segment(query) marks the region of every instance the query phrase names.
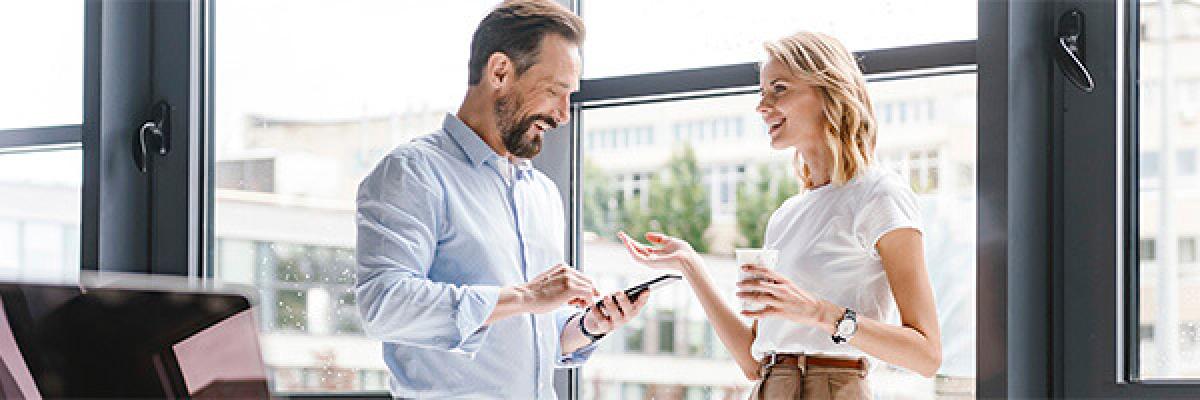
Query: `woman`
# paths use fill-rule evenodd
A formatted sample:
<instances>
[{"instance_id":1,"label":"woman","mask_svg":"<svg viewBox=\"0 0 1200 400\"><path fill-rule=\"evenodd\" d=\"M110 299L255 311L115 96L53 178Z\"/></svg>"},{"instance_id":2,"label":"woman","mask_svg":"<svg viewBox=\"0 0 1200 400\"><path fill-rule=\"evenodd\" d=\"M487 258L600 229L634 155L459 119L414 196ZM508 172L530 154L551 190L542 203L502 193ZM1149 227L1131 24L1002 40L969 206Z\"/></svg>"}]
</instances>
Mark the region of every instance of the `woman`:
<instances>
[{"instance_id":1,"label":"woman","mask_svg":"<svg viewBox=\"0 0 1200 400\"><path fill-rule=\"evenodd\" d=\"M741 311L755 322L747 326L734 310L722 300L701 259L687 242L657 233L645 235L654 246L641 245L621 232L621 237L634 259L653 268L679 270L688 280L720 338L747 377L757 381L752 398L871 398L866 382L869 356L931 377L941 363L940 336L932 290L924 262L916 197L900 178L873 163L876 125L863 76L853 57L836 39L822 34L802 32L764 45L769 56L760 71L761 100L756 108L768 126L773 149L794 148L796 169L806 190L786 201L772 216L766 228L763 248L779 250L779 265L775 271L752 265L740 266L745 272L765 278L738 281L738 297L765 305L761 311ZM898 308L900 325L889 323Z\"/></svg>"}]
</instances>

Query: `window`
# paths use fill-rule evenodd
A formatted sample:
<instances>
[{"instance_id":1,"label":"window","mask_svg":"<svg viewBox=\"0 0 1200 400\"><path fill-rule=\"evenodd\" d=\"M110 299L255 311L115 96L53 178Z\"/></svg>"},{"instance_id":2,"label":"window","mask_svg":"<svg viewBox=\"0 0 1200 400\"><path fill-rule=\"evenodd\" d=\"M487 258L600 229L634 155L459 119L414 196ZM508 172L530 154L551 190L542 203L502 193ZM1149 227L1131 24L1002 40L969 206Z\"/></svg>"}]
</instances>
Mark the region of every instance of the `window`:
<instances>
[{"instance_id":1,"label":"window","mask_svg":"<svg viewBox=\"0 0 1200 400\"><path fill-rule=\"evenodd\" d=\"M1196 176L1196 149L1185 149L1178 151L1177 160L1178 164L1178 175L1188 177Z\"/></svg>"},{"instance_id":2,"label":"window","mask_svg":"<svg viewBox=\"0 0 1200 400\"><path fill-rule=\"evenodd\" d=\"M669 123L683 135L672 146L636 156L605 153L583 146L583 209L611 218L584 218L581 266L589 276L634 283L654 273L633 265L614 235L621 229L636 237L649 230L664 231L685 238L702 253L706 264L727 299L734 299L736 271L731 251L736 247L761 246L762 222L784 200L799 190L791 170L792 150L772 150L762 130L748 132L744 139L726 141L721 127L735 127L738 120L761 120L754 110L758 94L717 96L622 106L583 108L582 128L620 121L624 123ZM939 374L971 381L975 374L975 107L961 98L975 98L975 77L972 73L869 83L873 98L900 100L913 98L926 105L929 98L954 100L933 103L948 106L933 128L910 131L897 122L881 122L877 154L894 155L916 170L912 173L926 228L926 257L943 324L944 368ZM654 394L682 386L690 393L706 392L744 398L752 384L741 377L686 285L674 285L654 294L653 313L649 309L626 330L624 351L598 354L583 369L583 398L607 398L594 391L599 382L648 383ZM618 192L610 183L633 171L661 171L647 181L641 204L612 205ZM665 370L649 369L639 376L610 370L607 366L638 362L641 351L671 358L688 367L687 377ZM924 381L927 385L876 385L872 388L881 396L933 397L934 381ZM880 378L922 382L922 378L896 368L884 368ZM711 133L702 136L687 133L703 129ZM945 169L965 171L960 174L942 174ZM738 114L720 118L706 117L732 113ZM908 168L893 171L904 177ZM691 204L682 210L671 204Z\"/></svg>"},{"instance_id":3,"label":"window","mask_svg":"<svg viewBox=\"0 0 1200 400\"><path fill-rule=\"evenodd\" d=\"M1159 176L1160 172L1160 159L1158 151L1146 151L1141 155L1140 170L1141 177L1146 178L1155 178Z\"/></svg>"},{"instance_id":4,"label":"window","mask_svg":"<svg viewBox=\"0 0 1200 400\"><path fill-rule=\"evenodd\" d=\"M1143 82L1157 82L1155 89L1141 87L1142 102L1138 111L1138 141L1141 160L1138 225L1140 232L1140 274L1136 293L1140 296L1140 324L1149 328L1154 335L1143 335L1139 341L1139 376L1143 379L1200 379L1200 337L1195 334L1200 322L1200 299L1195 295L1200 289L1200 282L1194 278L1189 267L1196 259L1195 237L1183 234L1200 230L1200 219L1195 217L1200 208L1200 182L1184 177L1194 177L1196 173L1195 147L1199 144L1200 128L1194 121L1194 102L1187 101L1190 82L1200 78L1200 64L1191 61L1200 44L1192 24L1200 15L1200 4L1187 1L1158 1L1142 0L1138 11L1141 22L1139 73ZM1172 18L1168 25L1162 18L1165 14Z\"/></svg>"},{"instance_id":5,"label":"window","mask_svg":"<svg viewBox=\"0 0 1200 400\"><path fill-rule=\"evenodd\" d=\"M0 3L0 50L6 59L0 69L0 150L0 280L35 282L74 282L78 280L81 262L81 197L83 169L82 135L81 131L83 103L84 2L25 2Z\"/></svg>"},{"instance_id":6,"label":"window","mask_svg":"<svg viewBox=\"0 0 1200 400\"><path fill-rule=\"evenodd\" d=\"M449 3L369 2L292 2L269 0L252 0L218 3L213 14L213 68L214 226L214 278L255 286L265 306L260 313L265 363L272 373L275 392L385 391L389 374L380 354L380 342L364 338L354 300L355 192L359 182L381 157L396 146L439 128L444 116L455 111L467 84L466 68L470 35L494 2L481 0ZM613 147L614 131L591 132L594 141ZM423 62L412 63L412 54L420 54Z\"/></svg>"},{"instance_id":7,"label":"window","mask_svg":"<svg viewBox=\"0 0 1200 400\"><path fill-rule=\"evenodd\" d=\"M1140 240L1139 251L1142 261L1152 262L1157 260L1157 248L1155 239L1151 238L1144 238Z\"/></svg>"},{"instance_id":8,"label":"window","mask_svg":"<svg viewBox=\"0 0 1200 400\"><path fill-rule=\"evenodd\" d=\"M661 310L656 313L658 338L657 339L658 345L657 352L661 354L674 354L676 346L676 329L675 313L671 310Z\"/></svg>"},{"instance_id":9,"label":"window","mask_svg":"<svg viewBox=\"0 0 1200 400\"><path fill-rule=\"evenodd\" d=\"M75 282L78 278L80 267L80 233L82 150L72 149L0 154L0 208L0 280L47 282Z\"/></svg>"},{"instance_id":10,"label":"window","mask_svg":"<svg viewBox=\"0 0 1200 400\"><path fill-rule=\"evenodd\" d=\"M69 1L7 1L0 4L0 37L5 38L0 44L0 52L6 59L0 78L0 88L4 88L0 101L0 130L44 126L77 125L82 123L83 74L84 3Z\"/></svg>"},{"instance_id":11,"label":"window","mask_svg":"<svg viewBox=\"0 0 1200 400\"><path fill-rule=\"evenodd\" d=\"M1179 259L1181 263L1189 263L1187 264L1195 263L1197 259L1196 246L1196 238L1193 236L1188 236L1179 238Z\"/></svg>"},{"instance_id":12,"label":"window","mask_svg":"<svg viewBox=\"0 0 1200 400\"><path fill-rule=\"evenodd\" d=\"M218 181L214 184L218 189L223 189L270 193L275 191L275 159L268 158L266 159L253 159L218 161L216 167Z\"/></svg>"}]
</instances>

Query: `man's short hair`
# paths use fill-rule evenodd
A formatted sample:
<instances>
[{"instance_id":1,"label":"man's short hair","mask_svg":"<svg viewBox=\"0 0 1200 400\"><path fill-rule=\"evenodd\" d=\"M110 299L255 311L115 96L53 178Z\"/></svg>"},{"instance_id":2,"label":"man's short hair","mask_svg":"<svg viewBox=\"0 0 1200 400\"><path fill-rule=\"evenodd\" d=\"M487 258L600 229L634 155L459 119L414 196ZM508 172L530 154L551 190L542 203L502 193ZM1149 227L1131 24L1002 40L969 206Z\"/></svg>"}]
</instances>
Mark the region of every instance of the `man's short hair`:
<instances>
[{"instance_id":1,"label":"man's short hair","mask_svg":"<svg viewBox=\"0 0 1200 400\"><path fill-rule=\"evenodd\" d=\"M586 34L582 20L574 13L552 0L508 0L494 8L479 24L472 37L469 65L469 85L477 85L481 80L489 57L498 51L506 55L513 61L517 75L522 74L537 62L539 46L543 38L549 34L556 34L577 45L581 44Z\"/></svg>"}]
</instances>

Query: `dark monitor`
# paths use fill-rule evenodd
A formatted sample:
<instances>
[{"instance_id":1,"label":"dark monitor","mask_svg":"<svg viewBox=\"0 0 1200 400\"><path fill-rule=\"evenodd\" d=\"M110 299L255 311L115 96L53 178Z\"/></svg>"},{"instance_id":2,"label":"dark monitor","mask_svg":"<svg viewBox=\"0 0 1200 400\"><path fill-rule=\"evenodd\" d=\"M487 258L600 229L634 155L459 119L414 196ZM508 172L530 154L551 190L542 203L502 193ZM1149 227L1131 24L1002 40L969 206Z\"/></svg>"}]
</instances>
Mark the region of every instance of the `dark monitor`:
<instances>
[{"instance_id":1,"label":"dark monitor","mask_svg":"<svg viewBox=\"0 0 1200 400\"><path fill-rule=\"evenodd\" d=\"M270 396L251 307L246 298L238 294L151 289L101 288L32 284L0 284L0 397L5 398L266 398Z\"/></svg>"}]
</instances>

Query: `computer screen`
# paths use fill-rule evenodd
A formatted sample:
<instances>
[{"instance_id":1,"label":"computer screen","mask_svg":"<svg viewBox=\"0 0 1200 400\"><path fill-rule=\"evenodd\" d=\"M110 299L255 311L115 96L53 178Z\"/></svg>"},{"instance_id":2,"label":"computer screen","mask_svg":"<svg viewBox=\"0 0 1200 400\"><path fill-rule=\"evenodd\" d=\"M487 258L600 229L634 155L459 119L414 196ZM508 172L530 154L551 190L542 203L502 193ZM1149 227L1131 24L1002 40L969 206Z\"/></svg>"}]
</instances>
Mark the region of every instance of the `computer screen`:
<instances>
[{"instance_id":1,"label":"computer screen","mask_svg":"<svg viewBox=\"0 0 1200 400\"><path fill-rule=\"evenodd\" d=\"M0 382L11 376L23 398L140 397L154 398L269 397L269 389L259 347L252 309L245 297L235 294L156 289L96 288L34 284L0 284L0 309L4 311L5 330L14 340L16 352L3 344L5 333L0 331L0 344L7 373L0 375ZM34 383L22 385L22 364Z\"/></svg>"},{"instance_id":2,"label":"computer screen","mask_svg":"<svg viewBox=\"0 0 1200 400\"><path fill-rule=\"evenodd\" d=\"M263 394L256 390L266 381L265 366L262 360L255 325L255 320L252 313L248 310L240 312L173 345L173 349L189 395L194 398L223 398L236 397L243 398Z\"/></svg>"}]
</instances>

